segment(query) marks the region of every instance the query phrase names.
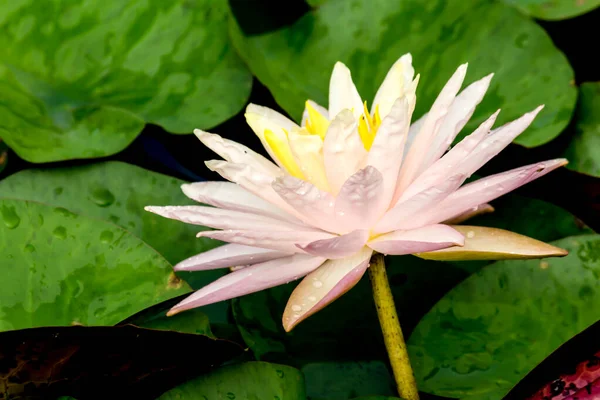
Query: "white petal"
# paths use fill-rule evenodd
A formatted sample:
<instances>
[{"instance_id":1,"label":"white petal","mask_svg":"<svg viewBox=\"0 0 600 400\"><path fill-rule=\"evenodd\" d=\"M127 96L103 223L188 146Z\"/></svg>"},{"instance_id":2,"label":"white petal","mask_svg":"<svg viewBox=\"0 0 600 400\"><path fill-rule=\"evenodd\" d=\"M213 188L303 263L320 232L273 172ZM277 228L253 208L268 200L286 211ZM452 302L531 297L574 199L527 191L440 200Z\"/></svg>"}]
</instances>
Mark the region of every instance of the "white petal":
<instances>
[{"instance_id":1,"label":"white petal","mask_svg":"<svg viewBox=\"0 0 600 400\"><path fill-rule=\"evenodd\" d=\"M464 236L459 232L449 226L448 225L428 225L417 229L396 231L377 237L369 242L368 246L374 250L383 254L400 255L411 254L436 250L454 246L460 246L464 245Z\"/></svg>"},{"instance_id":2,"label":"white petal","mask_svg":"<svg viewBox=\"0 0 600 400\"><path fill-rule=\"evenodd\" d=\"M452 225L459 224L463 222L479 215L490 213L495 211L494 207L487 203L485 203L474 207L450 219L443 221L443 224Z\"/></svg>"},{"instance_id":3,"label":"white petal","mask_svg":"<svg viewBox=\"0 0 600 400\"><path fill-rule=\"evenodd\" d=\"M369 248L365 247L359 252L349 257L336 260L329 260L305 277L295 289L289 299L283 317L283 326L286 331L293 329L298 323L322 309L356 285L367 269L372 252Z\"/></svg>"},{"instance_id":4,"label":"white petal","mask_svg":"<svg viewBox=\"0 0 600 400\"><path fill-rule=\"evenodd\" d=\"M310 254L331 259L336 259L348 257L360 251L364 246L369 238L369 230L356 230L350 233L329 239L324 239L312 242L304 246L298 245L299 248Z\"/></svg>"},{"instance_id":5,"label":"white petal","mask_svg":"<svg viewBox=\"0 0 600 400\"><path fill-rule=\"evenodd\" d=\"M357 120L363 113L363 102L352 80L350 71L342 62L337 62L334 67L330 81L329 94L329 119L332 120L342 111L346 109L351 110Z\"/></svg>"},{"instance_id":6,"label":"white petal","mask_svg":"<svg viewBox=\"0 0 600 400\"><path fill-rule=\"evenodd\" d=\"M226 244L191 257L180 262L174 266L174 270L179 271L189 271L208 270L255 264L291 255L288 253L280 252L272 250L235 244Z\"/></svg>"},{"instance_id":7,"label":"white petal","mask_svg":"<svg viewBox=\"0 0 600 400\"><path fill-rule=\"evenodd\" d=\"M371 166L367 166L354 174L344 183L335 201L335 217L338 229L344 232L348 232L358 229L370 229L383 213L386 205L382 196L383 192L383 179L381 173L375 168Z\"/></svg>"},{"instance_id":8,"label":"white petal","mask_svg":"<svg viewBox=\"0 0 600 400\"><path fill-rule=\"evenodd\" d=\"M397 99L403 96L407 88L411 85L414 75L414 69L412 65L412 55L409 53L402 56L396 61L387 74L377 92L374 98L371 110L373 116L377 108L381 119L385 118L391 110L393 105Z\"/></svg>"},{"instance_id":9,"label":"white petal","mask_svg":"<svg viewBox=\"0 0 600 400\"><path fill-rule=\"evenodd\" d=\"M300 165L305 178L307 180L322 190L328 191L329 187L325 171L323 155L323 141L319 135L305 134L295 131L291 131L288 136L289 144L293 155L298 165Z\"/></svg>"},{"instance_id":10,"label":"white petal","mask_svg":"<svg viewBox=\"0 0 600 400\"><path fill-rule=\"evenodd\" d=\"M363 167L366 161L367 152L359 135L357 127L358 126L356 118L347 110L341 112L331 123L326 135L323 148L325 168L331 192L336 196L343 184L350 176Z\"/></svg>"},{"instance_id":11,"label":"white petal","mask_svg":"<svg viewBox=\"0 0 600 400\"><path fill-rule=\"evenodd\" d=\"M297 254L287 257L280 258L251 266L235 271L200 289L176 305L169 311L168 315L173 315L182 311L241 296L286 283L306 275L321 265L326 260L317 257Z\"/></svg>"},{"instance_id":12,"label":"white petal","mask_svg":"<svg viewBox=\"0 0 600 400\"><path fill-rule=\"evenodd\" d=\"M261 155L253 151L247 147L231 140L225 139L218 135L195 129L194 133L203 144L225 159L227 161L235 163L248 165L260 172L275 177L282 175L283 171L276 165Z\"/></svg>"}]
</instances>

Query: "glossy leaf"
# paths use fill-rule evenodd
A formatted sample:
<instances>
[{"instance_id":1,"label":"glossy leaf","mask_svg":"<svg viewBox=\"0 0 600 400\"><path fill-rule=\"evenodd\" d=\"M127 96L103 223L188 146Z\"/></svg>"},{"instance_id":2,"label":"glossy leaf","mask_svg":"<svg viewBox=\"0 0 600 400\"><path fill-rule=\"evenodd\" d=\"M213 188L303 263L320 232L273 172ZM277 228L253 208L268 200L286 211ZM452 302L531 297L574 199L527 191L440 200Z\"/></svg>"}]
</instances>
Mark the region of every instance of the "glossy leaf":
<instances>
[{"instance_id":1,"label":"glossy leaf","mask_svg":"<svg viewBox=\"0 0 600 400\"><path fill-rule=\"evenodd\" d=\"M497 124L512 120L545 102L546 108L515 142L530 147L540 145L557 136L569 122L576 101L576 90L573 84L573 73L566 59L540 27L513 8L502 3L483 0L451 1L439 0L426 2L419 0L396 1L378 0L330 0L304 16L290 27L260 36L245 37L234 23L231 30L234 44L252 71L270 90L279 104L299 121L306 98L326 106L329 79L334 63L339 60L347 64L363 98L371 102L378 86L393 63L404 53L412 53L416 71L421 74L415 118L427 111L443 86L460 64L470 62L466 85L492 72L496 73L489 91L464 131L469 132L497 109L502 108Z\"/></svg>"},{"instance_id":2,"label":"glossy leaf","mask_svg":"<svg viewBox=\"0 0 600 400\"><path fill-rule=\"evenodd\" d=\"M223 367L207 375L189 381L163 394L158 400L194 400L198 399L225 400L245 399L306 400L303 375L296 369L288 366L258 362L249 362L240 364Z\"/></svg>"},{"instance_id":3,"label":"glossy leaf","mask_svg":"<svg viewBox=\"0 0 600 400\"><path fill-rule=\"evenodd\" d=\"M594 83L585 83L580 86L580 95L576 117L575 134L570 143L566 151L565 156L571 162L566 166L570 169L600 178L600 82Z\"/></svg>"},{"instance_id":4,"label":"glossy leaf","mask_svg":"<svg viewBox=\"0 0 600 400\"><path fill-rule=\"evenodd\" d=\"M566 238L552 244L570 251L569 257L543 260L503 261L486 267L466 280L451 291L426 314L410 337L409 349L418 383L421 390L439 395L482 400L499 400L533 368L567 340L597 321L600 296L596 283L600 274L600 235L586 235Z\"/></svg>"},{"instance_id":5,"label":"glossy leaf","mask_svg":"<svg viewBox=\"0 0 600 400\"><path fill-rule=\"evenodd\" d=\"M212 339L205 336L156 331L129 326L119 327L47 327L12 331L0 333L0 398L50 399L60 395L69 395L79 399L131 398L148 399L154 398L171 386L197 374L203 373L241 354L243 348L231 342ZM177 343L175 347L169 343Z\"/></svg>"},{"instance_id":6,"label":"glossy leaf","mask_svg":"<svg viewBox=\"0 0 600 400\"><path fill-rule=\"evenodd\" d=\"M0 135L20 157L33 162L44 162L80 158L100 157L115 153L126 147L148 122L163 126L166 130L178 133L191 133L194 128L209 128L222 122L238 112L246 102L251 86L251 77L230 44L227 35L228 6L226 0L127 1L111 0L45 1L43 6L27 0L16 0L0 4L0 46L3 50L0 66L0 100L4 106L0 111Z\"/></svg>"},{"instance_id":7,"label":"glossy leaf","mask_svg":"<svg viewBox=\"0 0 600 400\"><path fill-rule=\"evenodd\" d=\"M516 7L524 13L530 15L535 18L545 20L560 20L575 17L590 11L600 6L600 0L514 0L502 0L506 3Z\"/></svg>"},{"instance_id":8,"label":"glossy leaf","mask_svg":"<svg viewBox=\"0 0 600 400\"><path fill-rule=\"evenodd\" d=\"M178 314L170 317L166 316L167 311L171 308L174 303L169 301L157 305L144 310L137 314L125 320L120 324L129 324L145 328L203 335L214 337L211 328L209 317L199 309L192 309L185 313Z\"/></svg>"},{"instance_id":9,"label":"glossy leaf","mask_svg":"<svg viewBox=\"0 0 600 400\"><path fill-rule=\"evenodd\" d=\"M22 200L0 199L0 281L5 283L0 293L0 331L33 327L80 324L85 325L112 325L145 308L190 291L188 285L173 274L171 265L153 249L125 230L107 222L75 214L65 209Z\"/></svg>"},{"instance_id":10,"label":"glossy leaf","mask_svg":"<svg viewBox=\"0 0 600 400\"><path fill-rule=\"evenodd\" d=\"M180 187L184 181L120 162L106 162L84 166L48 169L35 169L22 171L0 181L0 196L32 200L66 208L74 212L108 220L126 229L139 237L153 247L173 264L193 255L215 247L219 242L202 238L196 238L195 234L203 228L163 218L143 210L146 205L175 205L196 204L182 193ZM194 273L183 272L177 274L197 289L222 275L224 271L209 271Z\"/></svg>"},{"instance_id":11,"label":"glossy leaf","mask_svg":"<svg viewBox=\"0 0 600 400\"><path fill-rule=\"evenodd\" d=\"M312 363L303 366L301 370L305 377L307 397L313 400L347 400L358 396L373 395L393 395L396 389L394 381L385 364L379 361L372 361L368 362L346 362Z\"/></svg>"}]
</instances>

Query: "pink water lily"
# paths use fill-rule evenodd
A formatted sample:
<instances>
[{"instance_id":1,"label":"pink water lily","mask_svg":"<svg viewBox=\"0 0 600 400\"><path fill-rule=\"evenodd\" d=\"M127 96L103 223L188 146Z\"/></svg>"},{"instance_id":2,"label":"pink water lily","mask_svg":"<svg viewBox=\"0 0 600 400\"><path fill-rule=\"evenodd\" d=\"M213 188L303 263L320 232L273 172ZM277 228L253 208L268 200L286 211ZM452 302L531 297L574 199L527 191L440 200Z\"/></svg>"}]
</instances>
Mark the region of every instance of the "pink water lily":
<instances>
[{"instance_id":1,"label":"pink water lily","mask_svg":"<svg viewBox=\"0 0 600 400\"><path fill-rule=\"evenodd\" d=\"M460 91L468 66L461 65L443 88L429 112L411 124L419 78L414 76L411 56L407 53L394 64L377 92L371 110L362 100L345 65L337 62L330 79L329 110L308 100L301 125L270 109L250 104L245 116L274 162L244 146L214 134L196 130L196 134L203 144L225 159L208 161L206 165L230 182L203 182L182 185L182 190L189 198L210 206L148 206L147 210L165 217L218 230L201 232L197 235L230 243L180 262L174 268L182 272L232 267L233 272L204 287L173 307L170 314L266 289L304 277L291 295L283 317L284 329L289 330L352 288L364 275L373 252L395 255L411 254L438 260L525 258L566 255L565 251L530 238L499 229L450 225L492 208L487 203L565 164L564 158L540 162L464 184L466 179L504 148L529 126L542 106L496 129L491 129L499 112L493 114L468 136L448 151L449 146L470 118L488 88L492 75L488 75Z\"/></svg>"}]
</instances>

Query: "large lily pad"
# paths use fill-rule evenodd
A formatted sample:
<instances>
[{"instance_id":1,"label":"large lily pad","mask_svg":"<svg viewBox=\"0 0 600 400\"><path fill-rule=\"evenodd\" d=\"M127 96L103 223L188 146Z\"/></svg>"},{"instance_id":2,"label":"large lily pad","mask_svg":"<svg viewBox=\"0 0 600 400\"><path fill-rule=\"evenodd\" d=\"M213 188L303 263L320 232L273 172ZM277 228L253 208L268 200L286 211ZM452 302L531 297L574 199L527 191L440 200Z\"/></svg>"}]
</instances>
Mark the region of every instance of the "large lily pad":
<instances>
[{"instance_id":1,"label":"large lily pad","mask_svg":"<svg viewBox=\"0 0 600 400\"><path fill-rule=\"evenodd\" d=\"M163 394L158 400L194 400L199 399L222 400L250 399L297 400L306 400L303 375L296 369L288 366L258 362L249 362L221 368L207 375L189 381Z\"/></svg>"},{"instance_id":2,"label":"large lily pad","mask_svg":"<svg viewBox=\"0 0 600 400\"><path fill-rule=\"evenodd\" d=\"M71 395L79 399L97 399L118 398L153 399L170 387L192 376L206 372L242 353L242 348L232 342L212 339L205 336L157 331L130 326L120 327L48 327L20 330L0 333L0 399L50 399L60 395ZM177 347L169 344L176 343Z\"/></svg>"},{"instance_id":3,"label":"large lily pad","mask_svg":"<svg viewBox=\"0 0 600 400\"><path fill-rule=\"evenodd\" d=\"M158 251L173 264L193 255L215 247L219 242L210 239L196 238L195 234L203 228L163 218L144 211L145 205L182 205L195 203L182 194L180 187L184 181L120 162L106 162L78 167L24 170L0 181L0 196L32 200L66 208L75 212L108 220L132 232ZM222 270L194 273L179 273L180 276L197 288L222 275Z\"/></svg>"},{"instance_id":4,"label":"large lily pad","mask_svg":"<svg viewBox=\"0 0 600 400\"><path fill-rule=\"evenodd\" d=\"M600 0L502 0L506 3L514 6L523 12L536 18L546 20L560 20L574 17L583 14L600 6Z\"/></svg>"},{"instance_id":5,"label":"large lily pad","mask_svg":"<svg viewBox=\"0 0 600 400\"><path fill-rule=\"evenodd\" d=\"M557 136L568 123L575 105L576 91L573 82L573 72L563 54L555 48L550 39L540 27L513 8L504 4L487 0L448 1L444 0L427 1L417 0L396 1L378 0L330 0L307 14L290 27L259 36L246 37L234 23L231 30L234 44L252 71L270 90L279 104L295 118L299 119L306 99L312 99L327 106L328 81L334 63L339 60L345 62L352 71L355 82L364 99L371 100L391 65L403 53L412 52L416 70L422 74L417 96L416 118L426 112L441 89L459 64L469 62L468 82L473 81L493 72L497 72L490 89L465 131L469 131L497 109L503 108L498 123L513 119L543 103L547 106L530 128L517 139L517 143L530 147L542 144Z\"/></svg>"},{"instance_id":6,"label":"large lily pad","mask_svg":"<svg viewBox=\"0 0 600 400\"><path fill-rule=\"evenodd\" d=\"M578 105L575 136L573 137L565 155L570 161L567 167L576 171L598 177L600 176L600 82L594 83L585 83L580 86L580 96Z\"/></svg>"},{"instance_id":7,"label":"large lily pad","mask_svg":"<svg viewBox=\"0 0 600 400\"><path fill-rule=\"evenodd\" d=\"M242 108L250 92L251 76L230 45L227 32L228 9L227 0L126 1L114 0L69 1L53 0L41 3L31 0L16 0L0 4L0 46L3 50L0 62L0 135L21 157L33 162L40 162L104 156L118 152L127 146L143 128L145 122L155 123L172 132L187 133L198 127L209 128L226 120Z\"/></svg>"},{"instance_id":8,"label":"large lily pad","mask_svg":"<svg viewBox=\"0 0 600 400\"><path fill-rule=\"evenodd\" d=\"M499 262L485 268L460 284L437 303L418 325L409 340L409 350L420 389L437 395L483 400L499 400L533 368L565 342L600 319L600 293L598 284L600 275L600 235L585 235L561 239L553 244L571 251L568 257L555 259Z\"/></svg>"},{"instance_id":9,"label":"large lily pad","mask_svg":"<svg viewBox=\"0 0 600 400\"><path fill-rule=\"evenodd\" d=\"M87 325L112 325L145 308L189 291L188 285L173 274L171 265L153 249L127 231L110 223L75 214L65 209L22 200L0 199L0 281L4 282L0 295L0 331L44 326L82 324Z\"/></svg>"}]
</instances>

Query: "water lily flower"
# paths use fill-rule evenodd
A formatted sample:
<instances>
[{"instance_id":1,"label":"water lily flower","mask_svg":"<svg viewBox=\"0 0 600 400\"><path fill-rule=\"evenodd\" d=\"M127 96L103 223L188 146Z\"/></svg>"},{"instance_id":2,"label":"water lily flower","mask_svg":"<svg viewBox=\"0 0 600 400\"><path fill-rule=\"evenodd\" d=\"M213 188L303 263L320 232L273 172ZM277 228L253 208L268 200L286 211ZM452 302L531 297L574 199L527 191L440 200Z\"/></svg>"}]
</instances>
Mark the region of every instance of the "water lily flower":
<instances>
[{"instance_id":1,"label":"water lily flower","mask_svg":"<svg viewBox=\"0 0 600 400\"><path fill-rule=\"evenodd\" d=\"M352 288L364 275L373 252L394 255L414 254L420 257L439 260L530 258L566 255L565 251L530 238L500 229L453 225L479 213L491 211L489 202L565 164L567 160L559 159L535 163L464 184L469 177L510 143L529 126L542 106L505 125L492 129L498 113L492 115L455 146L447 150L471 116L488 88L492 75L488 75L460 91L468 66L461 65L446 84L428 112L411 124L419 75L415 79L411 56L407 53L393 65L376 94L370 111L357 91L348 68L339 61L334 67L330 82L328 109L308 100L300 126L274 110L252 104L246 108L246 119L273 161L236 142L199 130L194 131L200 141L224 159L207 161L207 167L223 176L229 182L202 182L182 185L182 190L189 198L210 206L149 206L147 210L165 217L217 229L201 232L197 235L230 243L180 262L174 267L181 272L233 267L233 272L202 288L175 306L170 314L258 291L305 277L291 295L283 317L284 329L289 330Z\"/></svg>"}]
</instances>

